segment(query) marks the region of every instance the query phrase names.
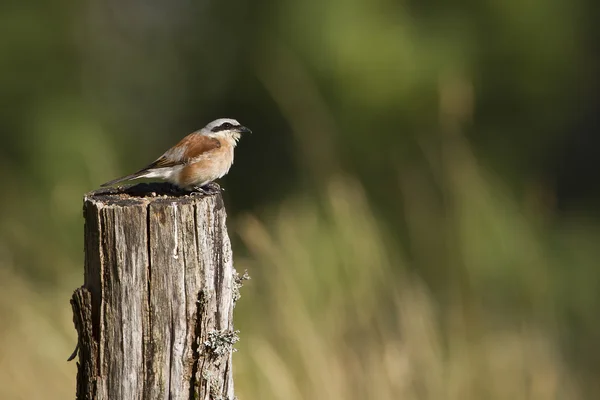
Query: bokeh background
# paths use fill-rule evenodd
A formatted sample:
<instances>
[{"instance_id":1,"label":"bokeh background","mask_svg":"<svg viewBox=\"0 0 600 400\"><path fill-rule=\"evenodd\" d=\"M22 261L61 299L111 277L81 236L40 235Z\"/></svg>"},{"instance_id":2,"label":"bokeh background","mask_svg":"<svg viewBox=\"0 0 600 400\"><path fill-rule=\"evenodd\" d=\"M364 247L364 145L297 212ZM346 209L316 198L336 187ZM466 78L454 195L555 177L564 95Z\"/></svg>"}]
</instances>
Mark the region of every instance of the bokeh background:
<instances>
[{"instance_id":1,"label":"bokeh background","mask_svg":"<svg viewBox=\"0 0 600 400\"><path fill-rule=\"evenodd\" d=\"M73 399L77 366L66 361L76 342L69 302L72 291L82 283L83 242L82 195L104 182L147 164L188 133L219 117L234 117L255 131L240 142L233 171L222 181L237 270L250 272L234 317L241 337L234 360L236 390L240 399L600 399L600 267L600 126L598 8L596 0L458 0L450 2L418 0L226 0L103 0L43 0L0 4L0 399Z\"/></svg>"}]
</instances>

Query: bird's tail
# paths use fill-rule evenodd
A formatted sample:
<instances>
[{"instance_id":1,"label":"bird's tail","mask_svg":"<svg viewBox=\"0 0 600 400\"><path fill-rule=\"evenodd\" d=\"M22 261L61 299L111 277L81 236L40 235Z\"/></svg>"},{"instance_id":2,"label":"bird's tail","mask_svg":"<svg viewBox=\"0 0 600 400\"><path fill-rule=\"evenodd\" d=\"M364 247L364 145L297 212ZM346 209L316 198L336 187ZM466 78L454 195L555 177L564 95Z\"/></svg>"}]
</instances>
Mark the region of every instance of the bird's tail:
<instances>
[{"instance_id":1,"label":"bird's tail","mask_svg":"<svg viewBox=\"0 0 600 400\"><path fill-rule=\"evenodd\" d=\"M102 187L110 186L121 182L127 181L144 177L148 171L147 172L146 168L135 173L115 179L107 182L100 185Z\"/></svg>"}]
</instances>

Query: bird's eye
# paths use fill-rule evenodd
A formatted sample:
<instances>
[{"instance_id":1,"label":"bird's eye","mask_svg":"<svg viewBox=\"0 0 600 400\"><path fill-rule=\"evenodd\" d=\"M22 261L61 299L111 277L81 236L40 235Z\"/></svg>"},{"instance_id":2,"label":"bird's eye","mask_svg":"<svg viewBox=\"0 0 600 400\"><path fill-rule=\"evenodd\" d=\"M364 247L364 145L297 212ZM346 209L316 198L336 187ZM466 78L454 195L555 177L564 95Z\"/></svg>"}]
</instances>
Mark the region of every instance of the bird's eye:
<instances>
[{"instance_id":1,"label":"bird's eye","mask_svg":"<svg viewBox=\"0 0 600 400\"><path fill-rule=\"evenodd\" d=\"M223 129L229 129L233 127L232 123L226 122L221 125L222 130Z\"/></svg>"}]
</instances>

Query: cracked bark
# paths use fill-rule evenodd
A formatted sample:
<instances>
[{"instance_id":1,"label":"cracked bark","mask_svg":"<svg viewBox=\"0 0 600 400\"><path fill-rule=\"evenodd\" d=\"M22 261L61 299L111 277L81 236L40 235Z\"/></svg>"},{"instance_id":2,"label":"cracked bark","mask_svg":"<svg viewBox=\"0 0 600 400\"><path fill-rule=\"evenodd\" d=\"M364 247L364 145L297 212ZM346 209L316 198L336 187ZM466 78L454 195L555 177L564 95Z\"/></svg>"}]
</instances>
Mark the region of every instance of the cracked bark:
<instances>
[{"instance_id":1,"label":"cracked bark","mask_svg":"<svg viewBox=\"0 0 600 400\"><path fill-rule=\"evenodd\" d=\"M234 336L232 316L234 303L234 273L230 243L225 224L226 214L221 196L175 195L171 193L152 195L153 185L138 185L119 193L113 189L92 192L84 197L85 237L85 284L75 291L71 302L74 310L74 322L79 335L78 350L77 399L180 399L229 400L234 398L231 362L231 346L226 343L217 351L207 344L215 335L230 338Z\"/></svg>"}]
</instances>

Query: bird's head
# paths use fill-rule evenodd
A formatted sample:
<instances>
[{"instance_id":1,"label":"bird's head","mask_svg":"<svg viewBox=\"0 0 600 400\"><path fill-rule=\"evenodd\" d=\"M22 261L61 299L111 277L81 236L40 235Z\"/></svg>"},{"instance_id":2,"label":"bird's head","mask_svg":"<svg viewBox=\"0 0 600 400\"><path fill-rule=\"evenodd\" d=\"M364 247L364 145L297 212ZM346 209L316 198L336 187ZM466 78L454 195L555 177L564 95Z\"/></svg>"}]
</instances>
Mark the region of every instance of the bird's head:
<instances>
[{"instance_id":1,"label":"bird's head","mask_svg":"<svg viewBox=\"0 0 600 400\"><path fill-rule=\"evenodd\" d=\"M220 118L209 123L201 130L201 134L214 137L226 139L231 139L237 142L243 133L251 133L251 130L241 125L237 120L228 118Z\"/></svg>"}]
</instances>

